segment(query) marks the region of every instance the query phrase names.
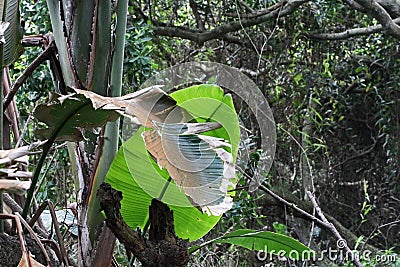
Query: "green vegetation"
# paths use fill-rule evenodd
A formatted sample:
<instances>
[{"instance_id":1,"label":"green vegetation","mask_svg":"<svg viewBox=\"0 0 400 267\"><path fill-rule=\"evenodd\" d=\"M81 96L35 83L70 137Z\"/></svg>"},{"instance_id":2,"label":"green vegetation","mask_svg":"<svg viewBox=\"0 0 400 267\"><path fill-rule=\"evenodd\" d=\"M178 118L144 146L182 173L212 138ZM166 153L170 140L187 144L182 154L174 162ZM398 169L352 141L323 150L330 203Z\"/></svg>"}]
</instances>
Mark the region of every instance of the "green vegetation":
<instances>
[{"instance_id":1,"label":"green vegetation","mask_svg":"<svg viewBox=\"0 0 400 267\"><path fill-rule=\"evenodd\" d=\"M3 122L1 126L0 185L0 267L6 261L4 255L15 255L15 259L6 260L9 267L34 259L44 265L61 266L246 266L400 266L400 200L400 71L400 3L392 0L318 1L218 1L214 0L144 1L45 1L0 1L0 54L2 61ZM188 77L156 76L169 67L193 61L222 63L250 77L265 98L251 102L255 88L247 84L242 93L221 85L218 74L206 68L188 69ZM23 246L28 236L18 225L57 244L55 253L40 252L43 241L27 242L29 247L10 253L6 249ZM260 102L268 103L273 113L274 129L269 137L263 136L263 122L257 120ZM262 151L266 138L277 141L270 151ZM164 85L165 93L158 87L143 89L150 84ZM295 252L309 257L280 257ZM228 81L238 83L239 77L228 77ZM337 249L336 258L325 254ZM274 256L261 254L266 251L273 251ZM10 220L14 220L17 230L11 227ZM202 171L192 171L201 164Z\"/></svg>"}]
</instances>

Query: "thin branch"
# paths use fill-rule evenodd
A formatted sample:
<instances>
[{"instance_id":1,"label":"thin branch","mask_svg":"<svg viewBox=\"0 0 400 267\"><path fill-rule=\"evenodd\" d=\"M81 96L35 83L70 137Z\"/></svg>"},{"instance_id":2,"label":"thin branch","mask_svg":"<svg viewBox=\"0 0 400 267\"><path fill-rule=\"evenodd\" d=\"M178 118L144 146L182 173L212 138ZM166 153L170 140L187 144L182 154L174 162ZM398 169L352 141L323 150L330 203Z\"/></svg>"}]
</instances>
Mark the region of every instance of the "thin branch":
<instances>
[{"instance_id":1,"label":"thin branch","mask_svg":"<svg viewBox=\"0 0 400 267\"><path fill-rule=\"evenodd\" d=\"M337 239L337 245L340 246L345 249L348 254L352 256L352 261L354 262L357 267L363 267L363 266L360 262L358 257L353 252L349 247L346 240L345 241L334 225L328 221L323 213L316 200L314 196L310 191L306 191L307 194L313 205L315 210L324 223L324 224L328 225L328 229L334 234Z\"/></svg>"},{"instance_id":2,"label":"thin branch","mask_svg":"<svg viewBox=\"0 0 400 267\"><path fill-rule=\"evenodd\" d=\"M238 1L237 1L239 5L243 6L246 10L250 12L254 12L254 10L244 1L240 0Z\"/></svg>"},{"instance_id":3,"label":"thin branch","mask_svg":"<svg viewBox=\"0 0 400 267\"><path fill-rule=\"evenodd\" d=\"M311 202L301 200L296 196L291 194L291 191L287 191L287 190L279 186L279 190L284 190L282 191L287 197L288 201L280 197L276 198L273 193L271 194L272 198L278 203L282 203L287 206L291 207L301 215L304 214L300 211L300 210L304 211L309 214L311 214L314 208ZM328 214L327 213L326 217L329 221L333 223L336 228L348 240L353 243L357 243L358 237L347 228L341 224L338 220ZM375 247L370 245L363 241L363 247L368 250L376 254L380 251ZM320 219L317 218L313 221L322 227L329 230L323 221L320 225ZM267 202L267 205L276 205L276 203L271 202ZM305 215L302 215L308 219L312 217ZM296 210L293 206L298 208ZM310 215L314 218L316 216ZM295 202L297 204L291 204ZM264 199L267 200L267 198Z\"/></svg>"},{"instance_id":4,"label":"thin branch","mask_svg":"<svg viewBox=\"0 0 400 267\"><path fill-rule=\"evenodd\" d=\"M380 24L372 26L361 28L355 28L347 30L342 32L336 33L308 33L307 36L312 39L321 40L340 40L347 39L351 37L366 35L376 33L382 32L385 28ZM397 18L392 21L395 23L400 23L400 18Z\"/></svg>"},{"instance_id":5,"label":"thin branch","mask_svg":"<svg viewBox=\"0 0 400 267\"><path fill-rule=\"evenodd\" d=\"M189 4L193 12L197 26L200 30L205 30L204 24L202 20L199 12L197 7L197 3L193 0L189 0Z\"/></svg>"},{"instance_id":6,"label":"thin branch","mask_svg":"<svg viewBox=\"0 0 400 267\"><path fill-rule=\"evenodd\" d=\"M263 191L271 196L275 199L298 212L312 221L316 222L319 225L325 228L329 229L330 227L329 223L327 223L319 219L313 215L305 211L294 204L287 201L263 185L262 184L259 188Z\"/></svg>"},{"instance_id":7,"label":"thin branch","mask_svg":"<svg viewBox=\"0 0 400 267\"><path fill-rule=\"evenodd\" d=\"M384 227L390 226L395 224L399 224L400 222L400 220L397 220L395 221L381 225L377 228L380 229Z\"/></svg>"},{"instance_id":8,"label":"thin branch","mask_svg":"<svg viewBox=\"0 0 400 267\"><path fill-rule=\"evenodd\" d=\"M271 6L260 10L254 11L252 13L246 14L240 14L240 17L245 18L253 18L266 15L267 14L279 8L288 2L286 1L282 1ZM237 13L226 13L225 15L232 17L239 17Z\"/></svg>"},{"instance_id":9,"label":"thin branch","mask_svg":"<svg viewBox=\"0 0 400 267\"><path fill-rule=\"evenodd\" d=\"M62 260L67 267L69 264L67 253L64 244L63 245L63 240L59 226L53 203L51 201L47 200L40 206L36 212L36 213L29 222L29 226L32 227L39 218L42 213L46 207L47 206L48 206L52 220L52 221L54 228L58 241L60 252L62 256Z\"/></svg>"},{"instance_id":10,"label":"thin branch","mask_svg":"<svg viewBox=\"0 0 400 267\"><path fill-rule=\"evenodd\" d=\"M49 266L51 266L51 262L48 254L42 243L36 234L30 226L22 217L17 211L15 214L15 215L25 227L30 234L33 239L35 240L42 252L45 258L48 265Z\"/></svg>"},{"instance_id":11,"label":"thin branch","mask_svg":"<svg viewBox=\"0 0 400 267\"><path fill-rule=\"evenodd\" d=\"M256 77L267 72L270 69L266 67L262 68L261 68L254 71L249 69L243 68L238 69L243 73L245 73L247 75L251 76Z\"/></svg>"},{"instance_id":12,"label":"thin branch","mask_svg":"<svg viewBox=\"0 0 400 267\"><path fill-rule=\"evenodd\" d=\"M42 46L48 42L48 38L43 35L29 35L31 36L27 36L23 37L22 41L21 41L23 46L26 47L31 47Z\"/></svg>"},{"instance_id":13,"label":"thin branch","mask_svg":"<svg viewBox=\"0 0 400 267\"><path fill-rule=\"evenodd\" d=\"M376 146L376 145L378 141L379 140L375 140L373 144L367 149L352 156L333 166L332 169L334 169L340 166L349 161L363 156L368 154L372 152Z\"/></svg>"},{"instance_id":14,"label":"thin branch","mask_svg":"<svg viewBox=\"0 0 400 267\"><path fill-rule=\"evenodd\" d=\"M365 8L356 2L357 1L351 0L344 0L348 5L357 10L361 12L365 13Z\"/></svg>"}]
</instances>

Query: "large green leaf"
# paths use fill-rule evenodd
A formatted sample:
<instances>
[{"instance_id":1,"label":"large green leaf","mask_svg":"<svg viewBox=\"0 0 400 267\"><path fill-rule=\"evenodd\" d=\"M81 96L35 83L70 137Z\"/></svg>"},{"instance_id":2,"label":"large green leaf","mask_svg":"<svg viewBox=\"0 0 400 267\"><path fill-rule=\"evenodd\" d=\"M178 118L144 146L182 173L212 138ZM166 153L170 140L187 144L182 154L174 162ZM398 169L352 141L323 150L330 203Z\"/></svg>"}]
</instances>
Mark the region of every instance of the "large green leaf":
<instances>
[{"instance_id":1,"label":"large green leaf","mask_svg":"<svg viewBox=\"0 0 400 267\"><path fill-rule=\"evenodd\" d=\"M294 239L285 235L267 231L258 231L247 229L240 229L213 240L207 242L200 246L191 247L190 252L193 252L202 246L207 245L213 243L226 243L240 246L251 250L255 250L262 251L283 256L294 259L301 259L303 255L310 255L304 252L310 252L311 250L306 246Z\"/></svg>"},{"instance_id":2,"label":"large green leaf","mask_svg":"<svg viewBox=\"0 0 400 267\"><path fill-rule=\"evenodd\" d=\"M147 152L141 134L144 129L142 127L121 147L107 175L106 182L110 183L113 187L123 193L123 199L121 203L121 212L124 219L132 228L139 227L143 228L148 218L148 211L152 198L160 196L169 176L165 170L161 170ZM229 140L232 145L232 153L236 158L238 144L240 140L238 119L231 99L228 95L224 95L223 90L216 86L204 85L190 87L173 93L171 96L176 100L178 105L183 107L195 117L201 117L197 121L205 121L209 115L214 113L211 120L216 120L222 124L225 129L220 128L209 132L208 134ZM203 214L191 204L182 190L174 184L169 184L162 199L174 212L175 231L178 236L192 241L201 237L214 227L221 217Z\"/></svg>"},{"instance_id":3,"label":"large green leaf","mask_svg":"<svg viewBox=\"0 0 400 267\"><path fill-rule=\"evenodd\" d=\"M114 111L110 110L95 109L92 104L91 100L82 95L76 94L72 96L68 96L64 97L54 94L50 103L38 105L35 109L33 115L40 121L45 123L49 128L39 129L35 131L35 134L42 138L48 139L56 134L58 141L78 141L83 140L82 129L90 130L103 125L109 121L115 121L121 115Z\"/></svg>"},{"instance_id":4,"label":"large green leaf","mask_svg":"<svg viewBox=\"0 0 400 267\"><path fill-rule=\"evenodd\" d=\"M165 170L160 170L157 165L148 155L141 134L144 129L140 129L133 137L123 144L113 162L107 175L106 182L110 183L115 189L123 192L123 198L121 202L121 213L125 221L133 228L139 227L143 228L146 223L148 216L148 209L153 198L160 196L169 175ZM170 184L163 198L163 202L167 203L174 212L175 230L178 236L192 240L198 239L211 229L218 221L220 217L204 215L196 208L192 207L185 194L174 184ZM186 205L186 207L181 206Z\"/></svg>"},{"instance_id":5,"label":"large green leaf","mask_svg":"<svg viewBox=\"0 0 400 267\"><path fill-rule=\"evenodd\" d=\"M0 14L3 16L5 8L5 16L4 21L10 23L5 31L4 35L3 58L3 67L11 64L20 57L23 52L23 47L21 43L22 35L22 31L20 23L20 14L19 10L20 0L0 0Z\"/></svg>"}]
</instances>

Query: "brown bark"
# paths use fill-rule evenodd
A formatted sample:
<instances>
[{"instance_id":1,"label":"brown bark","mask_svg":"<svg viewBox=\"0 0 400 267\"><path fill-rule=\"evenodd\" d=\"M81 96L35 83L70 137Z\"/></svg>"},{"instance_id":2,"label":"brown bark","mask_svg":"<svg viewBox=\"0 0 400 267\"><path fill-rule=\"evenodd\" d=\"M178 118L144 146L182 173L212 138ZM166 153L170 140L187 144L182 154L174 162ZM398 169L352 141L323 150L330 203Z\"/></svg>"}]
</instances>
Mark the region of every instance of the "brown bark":
<instances>
[{"instance_id":1,"label":"brown bark","mask_svg":"<svg viewBox=\"0 0 400 267\"><path fill-rule=\"evenodd\" d=\"M145 238L136 231L133 231L126 223L121 216L120 211L122 196L122 192L115 190L108 184L103 183L100 187L97 193L97 197L99 198L101 207L104 211L106 215L106 224L125 247L146 267L152 267L161 266L165 267L186 266L189 259L188 246L188 242L177 237L174 231L173 213L166 204L154 199L149 209L150 215L150 220L149 239Z\"/></svg>"}]
</instances>

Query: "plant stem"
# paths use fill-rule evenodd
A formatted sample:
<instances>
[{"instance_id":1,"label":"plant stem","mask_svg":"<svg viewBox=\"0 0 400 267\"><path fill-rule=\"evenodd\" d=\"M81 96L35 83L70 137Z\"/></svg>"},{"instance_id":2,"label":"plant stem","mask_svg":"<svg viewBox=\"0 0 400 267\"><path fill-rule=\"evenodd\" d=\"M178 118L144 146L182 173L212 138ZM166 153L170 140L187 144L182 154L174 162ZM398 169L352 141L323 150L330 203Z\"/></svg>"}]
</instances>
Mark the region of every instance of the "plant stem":
<instances>
[{"instance_id":1,"label":"plant stem","mask_svg":"<svg viewBox=\"0 0 400 267\"><path fill-rule=\"evenodd\" d=\"M4 77L3 72L3 44L4 43L0 42L0 90L0 149L3 149L3 126L4 112L3 105L1 104L3 101L3 91L4 93L3 85L3 81ZM0 214L3 213L3 194L1 190L0 193ZM4 221L0 219L0 233L4 233Z\"/></svg>"},{"instance_id":2,"label":"plant stem","mask_svg":"<svg viewBox=\"0 0 400 267\"><path fill-rule=\"evenodd\" d=\"M41 170L47 155L57 135L54 135L54 139L53 137L46 142L43 146L43 149L42 154L37 165L32 179L32 183L27 196L23 210L22 215L22 217L26 220L34 194L36 184L37 184Z\"/></svg>"},{"instance_id":3,"label":"plant stem","mask_svg":"<svg viewBox=\"0 0 400 267\"><path fill-rule=\"evenodd\" d=\"M120 118L116 121L107 123L104 130L104 137L102 147L99 147L99 151L97 156L101 156L98 162L94 167L95 171L95 175L93 178L93 185L91 189L88 206L88 224L91 229L90 234L91 240L95 240L96 230L101 227L104 219L102 215L98 211L100 207L100 203L96 197L96 193L101 184L105 181L106 175L111 165L118 150L119 136L119 132ZM108 96L115 97L121 96L122 88L123 63L124 57L125 38L127 18L128 6L127 0L119 0L116 11L115 42L115 48L112 55L110 79L110 88ZM104 74L95 72L93 76L93 82L104 80Z\"/></svg>"}]
</instances>

